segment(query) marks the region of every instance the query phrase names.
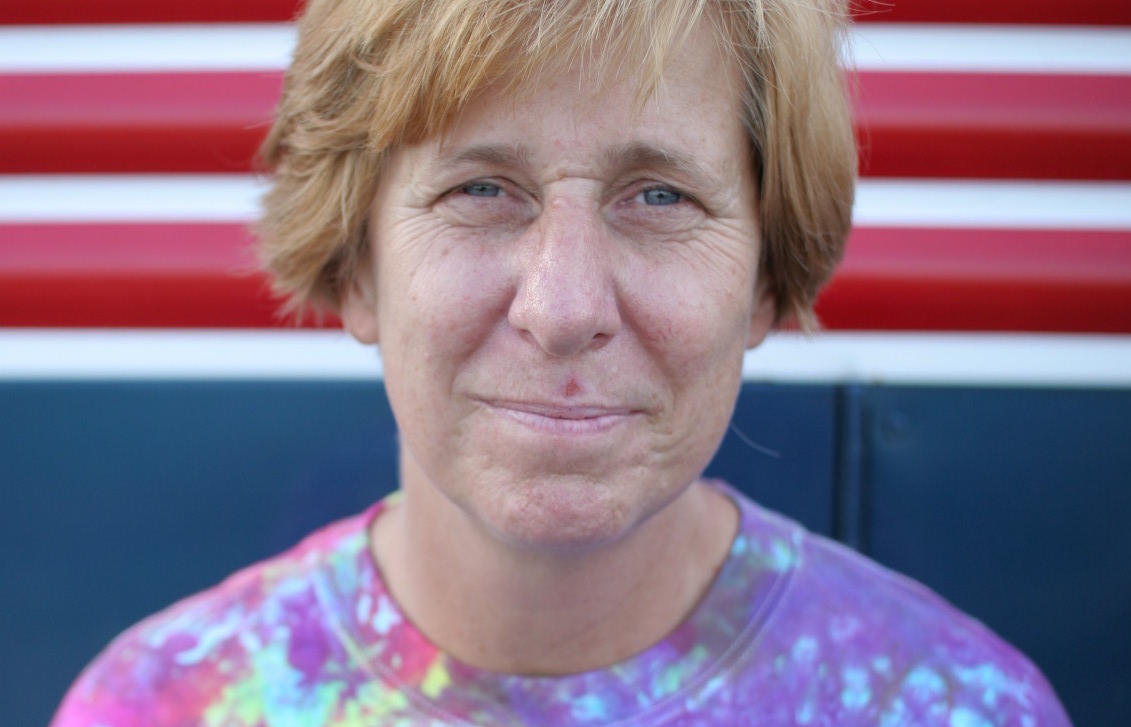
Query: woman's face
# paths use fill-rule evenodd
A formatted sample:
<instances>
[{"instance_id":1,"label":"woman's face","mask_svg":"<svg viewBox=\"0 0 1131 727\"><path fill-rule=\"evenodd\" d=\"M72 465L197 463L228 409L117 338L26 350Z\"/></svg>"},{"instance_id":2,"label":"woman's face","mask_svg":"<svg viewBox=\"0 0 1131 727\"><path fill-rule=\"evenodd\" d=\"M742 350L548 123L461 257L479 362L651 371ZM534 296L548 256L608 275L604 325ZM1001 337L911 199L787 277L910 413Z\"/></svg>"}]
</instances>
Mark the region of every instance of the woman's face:
<instances>
[{"instance_id":1,"label":"woman's face","mask_svg":"<svg viewBox=\"0 0 1131 727\"><path fill-rule=\"evenodd\" d=\"M388 394L402 434L402 486L408 495L422 487L441 494L494 536L526 548L577 548L607 543L625 536L681 494L701 473L722 439L737 395L743 350L761 340L772 320L772 301L757 296L759 237L749 148L740 121L739 86L709 37L700 31L672 58L660 90L642 109L634 107L635 81L596 95L579 71L544 79L512 98L487 93L466 109L446 137L400 149L390 158L370 218L372 258L345 297L342 317L356 338L380 344Z\"/></svg>"}]
</instances>

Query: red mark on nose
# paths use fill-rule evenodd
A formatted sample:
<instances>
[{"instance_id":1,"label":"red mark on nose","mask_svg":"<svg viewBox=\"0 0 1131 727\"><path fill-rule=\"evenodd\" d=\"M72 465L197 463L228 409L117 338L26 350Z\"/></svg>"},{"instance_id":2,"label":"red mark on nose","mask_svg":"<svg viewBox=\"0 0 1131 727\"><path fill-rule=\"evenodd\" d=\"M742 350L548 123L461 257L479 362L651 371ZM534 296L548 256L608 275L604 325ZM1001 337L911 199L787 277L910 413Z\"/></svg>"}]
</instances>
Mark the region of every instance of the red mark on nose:
<instances>
[{"instance_id":1,"label":"red mark on nose","mask_svg":"<svg viewBox=\"0 0 1131 727\"><path fill-rule=\"evenodd\" d=\"M566 384L564 390L564 394L566 398L571 398L581 392L581 388L579 384L575 379L571 377Z\"/></svg>"}]
</instances>

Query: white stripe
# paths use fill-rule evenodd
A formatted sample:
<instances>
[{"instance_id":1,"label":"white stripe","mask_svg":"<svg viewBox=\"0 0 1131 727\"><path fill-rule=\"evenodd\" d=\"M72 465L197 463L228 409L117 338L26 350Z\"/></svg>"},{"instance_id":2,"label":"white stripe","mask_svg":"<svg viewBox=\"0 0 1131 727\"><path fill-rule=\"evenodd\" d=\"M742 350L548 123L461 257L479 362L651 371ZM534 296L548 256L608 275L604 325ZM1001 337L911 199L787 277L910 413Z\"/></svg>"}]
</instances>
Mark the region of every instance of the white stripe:
<instances>
[{"instance_id":1,"label":"white stripe","mask_svg":"<svg viewBox=\"0 0 1131 727\"><path fill-rule=\"evenodd\" d=\"M382 371L375 349L360 345L342 331L268 330L235 331L171 330L45 330L0 329L0 380L47 379L380 379Z\"/></svg>"},{"instance_id":2,"label":"white stripe","mask_svg":"<svg viewBox=\"0 0 1131 727\"><path fill-rule=\"evenodd\" d=\"M101 25L19 26L0 27L0 72L13 73L153 72L166 71L277 71L288 66L295 41L295 28L288 23L260 24L236 24Z\"/></svg>"},{"instance_id":3,"label":"white stripe","mask_svg":"<svg viewBox=\"0 0 1131 727\"><path fill-rule=\"evenodd\" d=\"M114 221L137 222L250 222L258 215L260 195L266 190L265 181L253 175L124 175L0 175L0 222L99 222Z\"/></svg>"},{"instance_id":4,"label":"white stripe","mask_svg":"<svg viewBox=\"0 0 1131 727\"><path fill-rule=\"evenodd\" d=\"M885 226L1040 229L1102 229L1131 230L1131 182L1068 182L948 181L865 178L859 182L854 213L856 225L874 227ZM181 221L250 222L255 218L266 181L251 175L184 175L0 175L0 224L18 222L142 222Z\"/></svg>"},{"instance_id":5,"label":"white stripe","mask_svg":"<svg viewBox=\"0 0 1131 727\"><path fill-rule=\"evenodd\" d=\"M825 332L808 339L796 334L772 335L763 346L745 357L744 380L792 383L824 381L919 385L1118 387L1131 387L1131 336L1082 335L862 333Z\"/></svg>"},{"instance_id":6,"label":"white stripe","mask_svg":"<svg viewBox=\"0 0 1131 727\"><path fill-rule=\"evenodd\" d=\"M849 382L893 384L1049 387L1131 387L1131 336L975 334L868 334L829 332L808 338L792 333L775 333L759 348L747 354L743 369L745 381L792 383ZM0 380L105 380L210 379L381 380L382 369L377 350L359 345L341 331L66 330L0 329Z\"/></svg>"},{"instance_id":7,"label":"white stripe","mask_svg":"<svg viewBox=\"0 0 1131 727\"><path fill-rule=\"evenodd\" d=\"M855 25L850 47L855 64L859 70L880 71L927 71L1125 75L1131 73L1131 28L1084 27L911 24L879 24Z\"/></svg>"},{"instance_id":8,"label":"white stripe","mask_svg":"<svg viewBox=\"0 0 1131 727\"><path fill-rule=\"evenodd\" d=\"M0 29L0 73L115 72L277 70L287 66L295 40L293 25L284 23L190 25L7 26ZM1115 28L906 24L857 24L848 43L858 68L869 70L897 70L986 72L1131 74L1131 28Z\"/></svg>"},{"instance_id":9,"label":"white stripe","mask_svg":"<svg viewBox=\"0 0 1131 727\"><path fill-rule=\"evenodd\" d=\"M1131 229L1131 184L1120 182L1105 183L982 181L948 181L865 178L858 183L853 222L859 226L887 227L896 226L930 227L1039 229Z\"/></svg>"}]
</instances>

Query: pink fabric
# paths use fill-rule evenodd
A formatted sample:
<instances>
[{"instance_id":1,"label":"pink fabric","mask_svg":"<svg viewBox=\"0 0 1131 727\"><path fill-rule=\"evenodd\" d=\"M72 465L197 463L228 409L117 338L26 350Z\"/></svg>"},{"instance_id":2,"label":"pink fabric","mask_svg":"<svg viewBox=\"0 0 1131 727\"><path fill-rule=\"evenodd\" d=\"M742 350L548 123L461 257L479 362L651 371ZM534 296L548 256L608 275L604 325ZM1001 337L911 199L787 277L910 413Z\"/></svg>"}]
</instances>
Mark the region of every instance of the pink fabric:
<instances>
[{"instance_id":1,"label":"pink fabric","mask_svg":"<svg viewBox=\"0 0 1131 727\"><path fill-rule=\"evenodd\" d=\"M558 678L536 678L484 672L454 660L428 641L393 603L368 553L366 526L387 504L318 531L288 553L249 568L139 624L114 641L72 687L54 721L55 727L130 727L302 725L318 726L433 725L906 725L1054 727L1070 724L1052 689L1030 662L987 630L924 588L757 506L728 489L742 509L742 525L727 562L697 610L667 638L646 651L610 668Z\"/></svg>"}]
</instances>

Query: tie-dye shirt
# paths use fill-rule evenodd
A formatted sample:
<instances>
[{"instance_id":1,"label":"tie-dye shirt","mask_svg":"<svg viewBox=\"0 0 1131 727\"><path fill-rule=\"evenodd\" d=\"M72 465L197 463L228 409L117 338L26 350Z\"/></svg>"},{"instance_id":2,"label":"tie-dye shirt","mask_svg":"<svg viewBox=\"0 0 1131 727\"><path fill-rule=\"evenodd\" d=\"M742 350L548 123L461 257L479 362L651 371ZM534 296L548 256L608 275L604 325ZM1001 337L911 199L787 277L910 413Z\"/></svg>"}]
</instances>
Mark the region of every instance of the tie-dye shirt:
<instances>
[{"instance_id":1,"label":"tie-dye shirt","mask_svg":"<svg viewBox=\"0 0 1131 727\"><path fill-rule=\"evenodd\" d=\"M56 716L55 727L158 727L217 726L372 727L382 725L908 725L1055 727L1069 724L1064 711L1037 668L981 625L960 613L925 588L761 508L728 489L741 508L741 529L715 582L687 621L650 649L608 668L562 677L526 677L487 672L462 663L440 650L416 629L391 598L368 551L367 527L388 503L318 531L289 552L241 571L214 588L181 602L124 633L79 677Z\"/></svg>"}]
</instances>

